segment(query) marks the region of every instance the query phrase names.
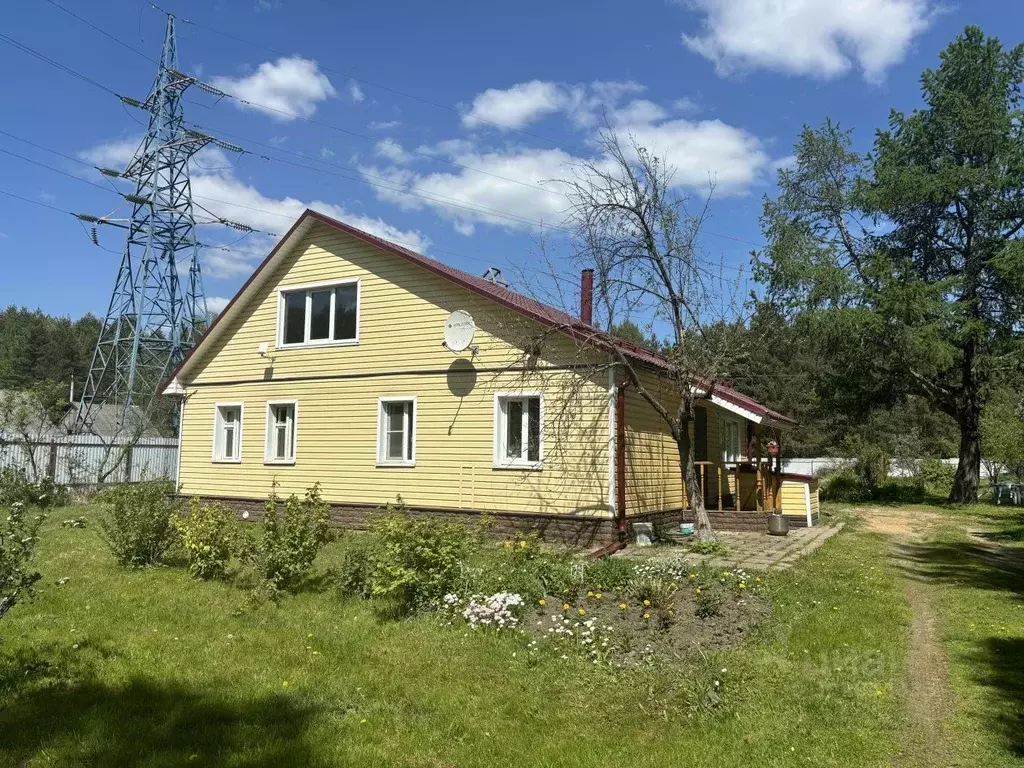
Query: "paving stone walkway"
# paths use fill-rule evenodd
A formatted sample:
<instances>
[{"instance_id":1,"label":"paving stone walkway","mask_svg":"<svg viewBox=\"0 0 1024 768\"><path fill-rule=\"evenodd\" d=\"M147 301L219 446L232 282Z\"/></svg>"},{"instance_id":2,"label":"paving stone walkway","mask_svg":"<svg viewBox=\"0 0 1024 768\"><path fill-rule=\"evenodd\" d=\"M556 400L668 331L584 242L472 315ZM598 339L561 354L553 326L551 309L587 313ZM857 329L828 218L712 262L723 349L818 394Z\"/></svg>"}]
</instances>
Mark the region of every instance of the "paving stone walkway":
<instances>
[{"instance_id":1,"label":"paving stone walkway","mask_svg":"<svg viewBox=\"0 0 1024 768\"><path fill-rule=\"evenodd\" d=\"M774 536L757 532L717 532L716 536L728 549L724 555L701 555L690 552L690 544L661 543L648 547L630 546L616 555L638 559L682 559L691 564L707 564L716 568L742 568L749 571L783 570L789 568L801 557L812 552L842 528L842 523L834 525L823 525L810 528L793 528L787 536Z\"/></svg>"}]
</instances>

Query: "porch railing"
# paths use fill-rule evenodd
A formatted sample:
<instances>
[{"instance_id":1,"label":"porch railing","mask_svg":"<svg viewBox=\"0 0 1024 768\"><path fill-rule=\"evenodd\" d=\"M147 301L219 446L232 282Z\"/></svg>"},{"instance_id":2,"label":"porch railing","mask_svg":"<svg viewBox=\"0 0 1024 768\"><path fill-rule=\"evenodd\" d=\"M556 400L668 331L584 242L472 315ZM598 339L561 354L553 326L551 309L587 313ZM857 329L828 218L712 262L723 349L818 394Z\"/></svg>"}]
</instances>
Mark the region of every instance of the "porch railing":
<instances>
[{"instance_id":1,"label":"porch railing","mask_svg":"<svg viewBox=\"0 0 1024 768\"><path fill-rule=\"evenodd\" d=\"M762 511L778 509L781 505L780 496L782 477L776 460L764 459L751 461L729 462L699 461L695 462L701 493L707 507L719 511ZM687 499L685 480L683 486L683 497Z\"/></svg>"}]
</instances>

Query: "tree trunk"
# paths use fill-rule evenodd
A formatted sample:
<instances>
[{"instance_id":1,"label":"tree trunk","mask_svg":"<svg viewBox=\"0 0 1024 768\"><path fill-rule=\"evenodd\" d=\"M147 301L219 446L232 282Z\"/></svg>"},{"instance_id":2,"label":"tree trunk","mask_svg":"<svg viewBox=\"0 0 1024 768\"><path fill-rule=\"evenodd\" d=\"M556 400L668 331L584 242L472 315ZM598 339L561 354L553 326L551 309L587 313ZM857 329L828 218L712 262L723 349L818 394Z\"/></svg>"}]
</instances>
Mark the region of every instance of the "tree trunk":
<instances>
[{"instance_id":1,"label":"tree trunk","mask_svg":"<svg viewBox=\"0 0 1024 768\"><path fill-rule=\"evenodd\" d=\"M704 500L694 462L692 443L689 432L689 423L682 425L677 442L681 474L685 482L686 500L694 514L696 523L696 535L698 541L707 541L714 538L714 534L709 517L705 508Z\"/></svg>"},{"instance_id":2,"label":"tree trunk","mask_svg":"<svg viewBox=\"0 0 1024 768\"><path fill-rule=\"evenodd\" d=\"M977 502L980 483L981 450L980 429L981 406L978 398L967 394L964 399L965 403L961 408L957 418L961 434L958 465L949 499L951 503L965 504Z\"/></svg>"}]
</instances>

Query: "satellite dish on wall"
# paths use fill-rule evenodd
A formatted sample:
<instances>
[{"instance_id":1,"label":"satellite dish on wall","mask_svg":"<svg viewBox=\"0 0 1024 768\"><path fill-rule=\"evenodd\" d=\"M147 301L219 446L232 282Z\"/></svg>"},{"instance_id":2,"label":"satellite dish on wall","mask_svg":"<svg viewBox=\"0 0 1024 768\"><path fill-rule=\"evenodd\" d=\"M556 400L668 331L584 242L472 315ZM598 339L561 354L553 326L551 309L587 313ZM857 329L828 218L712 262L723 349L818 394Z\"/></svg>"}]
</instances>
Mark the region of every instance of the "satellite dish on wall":
<instances>
[{"instance_id":1,"label":"satellite dish on wall","mask_svg":"<svg viewBox=\"0 0 1024 768\"><path fill-rule=\"evenodd\" d=\"M445 324L444 335L444 346L452 352L462 352L469 348L472 343L475 332L475 322L470 314L462 310L456 310L450 314Z\"/></svg>"}]
</instances>

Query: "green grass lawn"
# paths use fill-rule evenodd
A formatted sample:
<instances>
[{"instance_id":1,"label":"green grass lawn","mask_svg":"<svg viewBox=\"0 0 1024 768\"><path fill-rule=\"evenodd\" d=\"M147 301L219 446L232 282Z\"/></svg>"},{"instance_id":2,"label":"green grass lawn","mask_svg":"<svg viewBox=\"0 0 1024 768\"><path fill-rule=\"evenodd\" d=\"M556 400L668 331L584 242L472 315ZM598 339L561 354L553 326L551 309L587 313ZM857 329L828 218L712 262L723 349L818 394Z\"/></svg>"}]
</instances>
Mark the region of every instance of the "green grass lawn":
<instances>
[{"instance_id":1,"label":"green grass lawn","mask_svg":"<svg viewBox=\"0 0 1024 768\"><path fill-rule=\"evenodd\" d=\"M948 722L959 765L997 768L1024 765L1024 510L982 504L957 510L941 510L947 522L916 548L915 569L937 586L942 636L949 657L950 681L955 697L955 711Z\"/></svg>"},{"instance_id":2,"label":"green grass lawn","mask_svg":"<svg viewBox=\"0 0 1024 768\"><path fill-rule=\"evenodd\" d=\"M97 535L93 508L55 510L43 530L37 565L44 574L36 600L16 606L0 623L0 759L3 765L168 765L539 766L887 766L905 725L901 694L909 613L897 571L885 562L885 537L861 532L841 533L791 570L769 578L773 617L741 648L649 668L617 670L551 654L527 655L523 638L445 627L430 618L382 623L367 603L343 600L329 586L313 586L275 606L244 611L244 593L232 584L195 581L183 569L163 567L134 571L119 569ZM82 514L90 520L86 529L62 528L57 521ZM330 544L317 565L327 569L341 545Z\"/></svg>"}]
</instances>

